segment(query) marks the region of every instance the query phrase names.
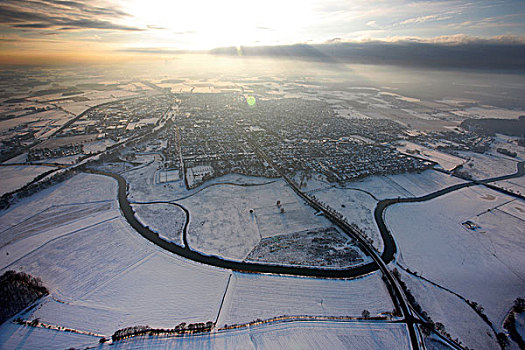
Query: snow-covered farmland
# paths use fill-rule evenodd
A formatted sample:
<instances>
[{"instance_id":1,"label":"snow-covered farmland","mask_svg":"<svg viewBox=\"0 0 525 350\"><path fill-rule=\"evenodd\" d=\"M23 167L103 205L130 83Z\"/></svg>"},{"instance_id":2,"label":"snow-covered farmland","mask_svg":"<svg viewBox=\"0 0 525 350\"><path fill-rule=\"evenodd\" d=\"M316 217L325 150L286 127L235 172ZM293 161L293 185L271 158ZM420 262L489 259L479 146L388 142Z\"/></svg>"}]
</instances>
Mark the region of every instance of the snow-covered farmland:
<instances>
[{"instance_id":1,"label":"snow-covered farmland","mask_svg":"<svg viewBox=\"0 0 525 350\"><path fill-rule=\"evenodd\" d=\"M70 120L73 116L59 109L54 109L30 114L16 118L8 119L0 121L0 132L4 132L8 130L12 129L20 125L27 124L30 126L37 123L36 127L42 130L66 123L69 118Z\"/></svg>"},{"instance_id":2,"label":"snow-covered farmland","mask_svg":"<svg viewBox=\"0 0 525 350\"><path fill-rule=\"evenodd\" d=\"M130 227L117 210L116 182L109 177L82 174L22 200L0 214L0 219L16 237L0 249L0 273L8 269L23 271L41 278L51 294L39 302L37 306L18 315L26 320L38 319L43 323L109 336L117 329L139 324L147 324L153 327L171 328L181 322L202 322L219 320L217 324L249 322L257 318L271 318L282 315L359 316L365 308L374 316L393 311L393 305L378 273L354 280L333 280L235 273L189 261L165 252L143 238ZM405 326L401 324L330 322L313 321L254 327L245 330L224 331L201 337L169 338L170 343L184 341L184 346L198 346L200 339L206 339L201 345L231 343L239 344L236 335L244 333L243 340L267 349L301 342L317 346L371 348L405 348L409 345ZM97 346L98 337L39 328L25 327L8 322L0 327L0 343L2 347L27 349L35 347L57 348ZM285 206L295 195L279 180L269 185L250 187L255 203L264 203L259 190L272 185ZM118 347L136 346L146 338L139 338L114 344ZM238 188L227 184L212 188ZM16 251L8 255L3 252L14 247ZM48 217L52 217L60 223L54 226ZM164 338L154 338L154 342L162 342Z\"/></svg>"},{"instance_id":3,"label":"snow-covered farmland","mask_svg":"<svg viewBox=\"0 0 525 350\"><path fill-rule=\"evenodd\" d=\"M179 170L169 169L163 171L159 171L158 175L159 177L158 182L161 183L171 182L180 180Z\"/></svg>"},{"instance_id":4,"label":"snow-covered farmland","mask_svg":"<svg viewBox=\"0 0 525 350\"><path fill-rule=\"evenodd\" d=\"M366 191L370 193L380 200L389 198L421 196L464 181L460 179L439 172L434 170L427 170L421 173L408 173L396 175L384 176L374 176L368 177L362 180L347 183L345 188L352 188Z\"/></svg>"},{"instance_id":5,"label":"snow-covered farmland","mask_svg":"<svg viewBox=\"0 0 525 350\"><path fill-rule=\"evenodd\" d=\"M95 141L89 142L84 144L83 147L84 152L88 154L91 153L95 153L100 152L105 150L109 147L116 143L116 142L111 139L104 139L102 140Z\"/></svg>"},{"instance_id":6,"label":"snow-covered farmland","mask_svg":"<svg viewBox=\"0 0 525 350\"><path fill-rule=\"evenodd\" d=\"M517 143L517 138L504 135L500 134L497 134L493 141L491 145L490 153L500 157L507 158L513 160L520 161L525 160L525 147L519 146ZM497 148L503 148L516 153L516 157L510 157L497 152Z\"/></svg>"},{"instance_id":7,"label":"snow-covered farmland","mask_svg":"<svg viewBox=\"0 0 525 350\"><path fill-rule=\"evenodd\" d=\"M320 187L310 192L318 199L328 205L341 214L351 223L355 223L367 236L373 239L374 245L380 252L383 248L383 244L381 236L374 219L373 215L378 199L421 196L464 181L455 177L433 170L428 170L421 173L410 173L388 176L375 176L359 181L347 183L344 188L334 187L324 188Z\"/></svg>"},{"instance_id":8,"label":"snow-covered farmland","mask_svg":"<svg viewBox=\"0 0 525 350\"><path fill-rule=\"evenodd\" d=\"M0 196L6 193L14 191L22 187L30 182L37 176L44 173L54 169L56 169L52 167L42 166L2 166L0 169Z\"/></svg>"},{"instance_id":9,"label":"snow-covered farmland","mask_svg":"<svg viewBox=\"0 0 525 350\"><path fill-rule=\"evenodd\" d=\"M282 349L326 349L341 350L345 349L366 350L378 350L382 349L403 350L411 348L405 324L380 324L372 322L289 322L277 324L269 324L235 330L195 336L191 337L144 337L127 339L111 345L104 345L103 348L114 349L171 349L175 348L194 349L261 349L265 350Z\"/></svg>"},{"instance_id":10,"label":"snow-covered farmland","mask_svg":"<svg viewBox=\"0 0 525 350\"><path fill-rule=\"evenodd\" d=\"M521 110L513 110L501 108L497 108L490 106L484 106L480 107L472 107L462 111L451 112L463 117L474 118L490 118L513 119L518 119L519 116L524 115L525 111Z\"/></svg>"},{"instance_id":11,"label":"snow-covered farmland","mask_svg":"<svg viewBox=\"0 0 525 350\"><path fill-rule=\"evenodd\" d=\"M138 220L145 226L149 227L153 231L159 234L164 239L184 246L182 237L184 225L186 221L186 215L182 209L172 204L155 203L157 204L134 204L132 207Z\"/></svg>"},{"instance_id":12,"label":"snow-covered farmland","mask_svg":"<svg viewBox=\"0 0 525 350\"><path fill-rule=\"evenodd\" d=\"M525 177L520 177L518 178L514 178L507 180L493 182L492 184L501 188L517 194L525 195Z\"/></svg>"},{"instance_id":13,"label":"snow-covered farmland","mask_svg":"<svg viewBox=\"0 0 525 350\"><path fill-rule=\"evenodd\" d=\"M456 191L426 202L399 204L389 207L385 213L386 221L399 246L398 258L401 263L425 277L483 306L486 314L495 326L500 328L505 316L516 297L522 296L525 286L525 242L523 238L525 232L522 220L503 211L506 204L521 200L478 186ZM478 229L468 229L461 224L470 220L481 227Z\"/></svg>"},{"instance_id":14,"label":"snow-covered farmland","mask_svg":"<svg viewBox=\"0 0 525 350\"><path fill-rule=\"evenodd\" d=\"M414 196L419 197L442 189L454 185L465 182L465 181L456 177L433 170L427 170L421 173L408 173L388 176L389 179L397 185L402 187L406 191L410 193L410 196Z\"/></svg>"},{"instance_id":15,"label":"snow-covered farmland","mask_svg":"<svg viewBox=\"0 0 525 350\"><path fill-rule=\"evenodd\" d=\"M504 175L513 174L517 171L517 161L509 159L507 157L500 155L486 154L488 153L482 154L471 152L461 152L461 155L469 160L462 168L461 170L466 172L471 175L475 179L480 180Z\"/></svg>"},{"instance_id":16,"label":"snow-covered farmland","mask_svg":"<svg viewBox=\"0 0 525 350\"><path fill-rule=\"evenodd\" d=\"M92 203L54 206L47 208L40 212L36 213L28 219L17 224L6 228L2 228L0 239L0 248L7 245L26 238L34 234L38 234L45 230L51 230L60 226L80 220L86 217L95 216L101 212L106 211L112 208L112 202L98 202Z\"/></svg>"},{"instance_id":17,"label":"snow-covered farmland","mask_svg":"<svg viewBox=\"0 0 525 350\"><path fill-rule=\"evenodd\" d=\"M20 316L24 319L31 320L37 318L44 323L107 335L111 335L117 329L133 325L146 323L153 327L172 327L180 322L199 322L214 321L218 314L230 272L189 261L165 252L146 240L131 228L117 210L116 193L116 182L109 177L82 174L20 201L7 210L0 213L0 220L9 228L4 233L12 231L20 235L6 241L0 251L0 273L9 269L23 271L41 278L50 291L50 296L44 298L37 307ZM14 340L1 333L0 338L6 336L8 341ZM56 226L48 217L54 217ZM26 334L18 329L17 333Z\"/></svg>"},{"instance_id":18,"label":"snow-covered farmland","mask_svg":"<svg viewBox=\"0 0 525 350\"><path fill-rule=\"evenodd\" d=\"M221 326L251 322L259 318L263 320L285 315L290 316L308 315L315 316L353 316L360 317L363 310L367 309L373 317L386 312L392 312L394 308L387 290L381 279L380 274L376 272L368 276L352 280L328 280L324 279L237 273L233 272L218 320L217 326Z\"/></svg>"},{"instance_id":19,"label":"snow-covered farmland","mask_svg":"<svg viewBox=\"0 0 525 350\"><path fill-rule=\"evenodd\" d=\"M59 349L81 348L96 347L100 338L90 335L67 332L63 332L42 328L38 328L23 326L9 322L0 325L0 348L5 349L33 350L36 349Z\"/></svg>"},{"instance_id":20,"label":"snow-covered farmland","mask_svg":"<svg viewBox=\"0 0 525 350\"><path fill-rule=\"evenodd\" d=\"M525 221L525 201L517 200L515 200L510 202L499 207L498 210L515 217L524 221Z\"/></svg>"},{"instance_id":21,"label":"snow-covered farmland","mask_svg":"<svg viewBox=\"0 0 525 350\"><path fill-rule=\"evenodd\" d=\"M302 202L283 180L259 186L244 187L225 184L206 188L192 196L178 202L190 211L190 221L188 233L188 243L191 248L206 253L239 260L244 259L263 237L302 231L309 229L328 226L329 222L324 218L315 216L315 211ZM277 201L281 203L279 208Z\"/></svg>"},{"instance_id":22,"label":"snow-covered farmland","mask_svg":"<svg viewBox=\"0 0 525 350\"><path fill-rule=\"evenodd\" d=\"M61 183L41 191L30 197L21 200L6 210L0 212L0 218L4 227L13 226L38 213L53 206L76 204L81 204L91 202L99 202L112 200L116 200L117 188L117 182L111 178L95 175L79 174Z\"/></svg>"},{"instance_id":23,"label":"snow-covered farmland","mask_svg":"<svg viewBox=\"0 0 525 350\"><path fill-rule=\"evenodd\" d=\"M318 200L325 203L345 217L350 223L354 223L369 237L373 239L375 247L380 251L384 248L381 236L374 220L373 213L376 206L377 202L370 194L350 188L345 189L333 187L322 191L317 192L314 194Z\"/></svg>"},{"instance_id":24,"label":"snow-covered farmland","mask_svg":"<svg viewBox=\"0 0 525 350\"><path fill-rule=\"evenodd\" d=\"M445 325L445 331L451 334L453 339L457 338L464 344L470 348L475 349L499 349L498 345L492 330L479 316L473 309L457 296L432 284L398 269L402 275L402 279L407 285L424 311L428 313L434 322L439 322Z\"/></svg>"},{"instance_id":25,"label":"snow-covered farmland","mask_svg":"<svg viewBox=\"0 0 525 350\"><path fill-rule=\"evenodd\" d=\"M457 166L465 163L465 159L460 158L452 155L428 148L411 142L405 141L401 141L396 144L396 148L401 152L410 153L417 152L417 156L426 159L433 161L437 163L446 170L451 170Z\"/></svg>"}]
</instances>

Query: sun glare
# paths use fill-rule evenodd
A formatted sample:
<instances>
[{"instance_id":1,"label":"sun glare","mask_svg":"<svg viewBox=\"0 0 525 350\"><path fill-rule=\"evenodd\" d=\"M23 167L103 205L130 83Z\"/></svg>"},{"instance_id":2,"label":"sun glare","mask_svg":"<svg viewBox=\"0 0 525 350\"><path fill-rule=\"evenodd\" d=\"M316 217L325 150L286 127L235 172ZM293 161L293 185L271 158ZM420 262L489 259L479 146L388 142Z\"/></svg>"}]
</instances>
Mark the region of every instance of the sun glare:
<instances>
[{"instance_id":1,"label":"sun glare","mask_svg":"<svg viewBox=\"0 0 525 350\"><path fill-rule=\"evenodd\" d=\"M311 3L307 1L280 1L272 0L261 2L231 0L227 1L199 0L185 3L160 0L143 1L135 0L125 6L125 10L130 14L129 25L137 25L150 29L140 36L140 42L131 44L152 47L158 46L191 49L209 49L221 46L229 46L288 43L303 29L312 21Z\"/></svg>"}]
</instances>

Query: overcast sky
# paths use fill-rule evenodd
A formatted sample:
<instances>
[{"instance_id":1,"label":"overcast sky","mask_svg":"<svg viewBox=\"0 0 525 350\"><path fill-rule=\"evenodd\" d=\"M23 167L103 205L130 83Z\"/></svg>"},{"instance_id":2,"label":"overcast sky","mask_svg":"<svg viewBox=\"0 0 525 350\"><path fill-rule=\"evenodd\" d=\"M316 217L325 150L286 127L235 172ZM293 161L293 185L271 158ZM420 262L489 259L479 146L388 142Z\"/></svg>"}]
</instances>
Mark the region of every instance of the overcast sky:
<instances>
[{"instance_id":1,"label":"overcast sky","mask_svg":"<svg viewBox=\"0 0 525 350\"><path fill-rule=\"evenodd\" d=\"M405 39L434 42L463 42L476 38L525 42L525 1L453 1L357 0L266 0L262 1L202 0L181 1L173 0L114 0L110 1L96 0L0 0L0 62L29 57L40 59L55 57L66 60L75 57L107 58L120 55L124 52L173 52L177 50L204 50L226 46L282 45L300 43L316 44L331 41L355 41L378 40L393 42Z\"/></svg>"}]
</instances>

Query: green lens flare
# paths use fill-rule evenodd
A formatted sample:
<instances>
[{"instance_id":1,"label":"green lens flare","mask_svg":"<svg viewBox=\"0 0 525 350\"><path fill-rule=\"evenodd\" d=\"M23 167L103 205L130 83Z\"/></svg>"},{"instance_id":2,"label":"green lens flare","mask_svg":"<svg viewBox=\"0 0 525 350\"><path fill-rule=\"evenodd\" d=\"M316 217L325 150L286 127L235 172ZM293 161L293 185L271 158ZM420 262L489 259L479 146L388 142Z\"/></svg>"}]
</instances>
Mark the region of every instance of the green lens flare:
<instances>
[{"instance_id":1,"label":"green lens flare","mask_svg":"<svg viewBox=\"0 0 525 350\"><path fill-rule=\"evenodd\" d=\"M254 106L256 104L256 100L255 97L251 96L247 96L249 97L246 97L246 100L249 106Z\"/></svg>"}]
</instances>

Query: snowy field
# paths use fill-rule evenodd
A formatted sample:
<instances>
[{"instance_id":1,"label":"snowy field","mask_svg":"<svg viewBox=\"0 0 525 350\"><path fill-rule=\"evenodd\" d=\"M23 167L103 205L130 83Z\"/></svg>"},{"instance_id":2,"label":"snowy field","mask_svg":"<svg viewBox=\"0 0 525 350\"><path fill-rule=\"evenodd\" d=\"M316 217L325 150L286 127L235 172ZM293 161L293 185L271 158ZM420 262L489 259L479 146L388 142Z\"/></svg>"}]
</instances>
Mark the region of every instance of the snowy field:
<instances>
[{"instance_id":1,"label":"snowy field","mask_svg":"<svg viewBox=\"0 0 525 350\"><path fill-rule=\"evenodd\" d=\"M44 323L108 336L118 329L144 323L152 327L171 328L181 322L202 322L219 320L219 324L248 322L258 318L271 318L282 315L360 316L363 309L368 309L373 316L394 310L389 295L378 273L354 280L332 280L234 273L189 261L165 252L147 241L132 229L120 215L116 198L116 181L105 176L81 174L20 201L7 210L0 213L0 219L8 229L21 235L0 248L0 274L9 269L22 271L41 278L50 291L50 295L42 299L36 307L17 315L26 320L38 319ZM406 348L408 340L404 325L371 323L315 322L304 323L294 322L263 327L250 338L262 348L271 349L302 340L317 346L372 348ZM98 337L21 326L8 322L0 327L0 344L2 348L30 349L35 347L58 348L97 346ZM219 346L230 339L238 344L235 335L247 332L243 339L249 340L255 326L246 331L221 332L203 338L169 338L170 341L184 341L184 346L200 346L199 339ZM284 182L271 184L283 202L289 203L294 194L283 191ZM119 347L136 346L125 340ZM56 219L59 225L53 225L50 216ZM12 250L14 254L5 255L6 249ZM248 187L256 192L259 187ZM227 185L212 188L225 189ZM263 198L254 198L258 204Z\"/></svg>"},{"instance_id":2,"label":"snowy field","mask_svg":"<svg viewBox=\"0 0 525 350\"><path fill-rule=\"evenodd\" d=\"M518 219L525 221L525 201L519 200L515 200L510 202L499 207L498 208L499 211L503 212L512 216Z\"/></svg>"},{"instance_id":3,"label":"snowy field","mask_svg":"<svg viewBox=\"0 0 525 350\"><path fill-rule=\"evenodd\" d=\"M111 139L104 139L102 140L101 140L90 142L83 144L83 149L85 154L101 152L105 150L109 147L116 143L116 142Z\"/></svg>"},{"instance_id":4,"label":"snowy field","mask_svg":"<svg viewBox=\"0 0 525 350\"><path fill-rule=\"evenodd\" d=\"M290 316L306 315L317 316L353 316L360 317L363 310L367 309L373 317L385 312L392 312L394 308L387 290L381 279L380 274L376 272L368 276L352 280L331 280L315 278L309 278L238 273L234 272L227 291L218 321L217 326L221 326L251 322L259 318L263 320L285 315Z\"/></svg>"},{"instance_id":5,"label":"snowy field","mask_svg":"<svg viewBox=\"0 0 525 350\"><path fill-rule=\"evenodd\" d=\"M525 289L525 232L523 220L504 212L507 203L524 203L519 200L479 186L459 190L426 202L395 205L388 208L385 214L386 221L399 246L398 260L405 266L420 273L425 277L458 293L466 298L483 306L486 314L496 327L500 329L505 315L516 297L522 296ZM476 230L469 230L461 224L468 219L481 227Z\"/></svg>"},{"instance_id":6,"label":"snowy field","mask_svg":"<svg viewBox=\"0 0 525 350\"><path fill-rule=\"evenodd\" d=\"M359 189L372 193L378 200L390 198L405 197L421 196L464 181L460 179L432 170L428 170L419 174L415 173L408 173L396 175L384 176L373 176L357 181L348 183L344 188L352 188Z\"/></svg>"},{"instance_id":7,"label":"snowy field","mask_svg":"<svg viewBox=\"0 0 525 350\"><path fill-rule=\"evenodd\" d=\"M398 268L403 280L416 298L422 309L428 313L434 322L439 322L445 325L445 330L450 333L453 339L457 338L464 344L470 348L475 349L492 349L496 350L500 349L495 338L492 330L479 316L473 309L462 300L456 296L419 278L409 274Z\"/></svg>"},{"instance_id":8,"label":"snowy field","mask_svg":"<svg viewBox=\"0 0 525 350\"><path fill-rule=\"evenodd\" d=\"M427 170L419 174L417 173L408 173L388 176L388 179L398 186L400 186L412 196L419 197L439 190L450 186L465 182L464 180L433 170Z\"/></svg>"},{"instance_id":9,"label":"snowy field","mask_svg":"<svg viewBox=\"0 0 525 350\"><path fill-rule=\"evenodd\" d=\"M61 164L65 165L76 164L80 158L84 156L84 154L75 154L77 155L73 155L55 158L48 158L40 160L33 161L33 163L52 163Z\"/></svg>"},{"instance_id":10,"label":"snowy field","mask_svg":"<svg viewBox=\"0 0 525 350\"><path fill-rule=\"evenodd\" d=\"M395 350L405 350L410 348L410 343L406 326L401 324L381 324L370 322L290 322L271 325L263 325L235 330L184 338L176 337L146 337L127 339L112 345L104 345L103 348L114 349L182 349L260 349L264 350L285 349L326 349L337 350L341 349L372 350L390 349Z\"/></svg>"},{"instance_id":11,"label":"snowy field","mask_svg":"<svg viewBox=\"0 0 525 350\"><path fill-rule=\"evenodd\" d=\"M0 213L0 220L11 230L15 230L23 236L9 242L0 249L0 273L12 269L40 277L51 293L37 307L22 315L23 319L32 320L38 317L41 322L107 335L120 328L145 323L153 327L172 327L181 322L204 322L216 319L230 272L192 262L167 253L147 241L130 227L120 214L116 200L116 182L108 177L82 174L22 200L7 210ZM2 331L11 329L2 327L0 338L15 341ZM58 223L54 226L48 218L51 213ZM28 334L22 330L16 330L14 334Z\"/></svg>"},{"instance_id":12,"label":"snowy field","mask_svg":"<svg viewBox=\"0 0 525 350\"><path fill-rule=\"evenodd\" d=\"M518 119L518 117L525 114L525 111L521 110L512 110L500 108L496 108L491 106L484 106L480 107L472 107L465 110L451 112L462 117L475 118L487 118L510 119Z\"/></svg>"},{"instance_id":13,"label":"snowy field","mask_svg":"<svg viewBox=\"0 0 525 350\"><path fill-rule=\"evenodd\" d=\"M160 155L154 154L148 155L138 155L135 161L144 163L121 173L129 184L128 199L132 202L167 201L178 200L185 198L217 184L225 183L244 184L263 184L274 181L276 179L238 175L240 174L230 174L207 181L202 185L191 190L187 190L183 180L174 180L174 173L170 172L168 176L171 176L170 182L165 182L165 170L158 170L163 168Z\"/></svg>"},{"instance_id":14,"label":"snowy field","mask_svg":"<svg viewBox=\"0 0 525 350\"><path fill-rule=\"evenodd\" d=\"M164 239L168 241L171 241L182 246L184 245L182 237L184 224L186 220L186 215L182 209L172 204L134 204L132 207L135 213L135 217L145 226L157 233Z\"/></svg>"},{"instance_id":15,"label":"snowy field","mask_svg":"<svg viewBox=\"0 0 525 350\"><path fill-rule=\"evenodd\" d=\"M463 166L462 170L465 171L475 179L480 180L504 175L513 174L517 171L517 161L509 159L502 155L482 154L471 152L461 152L461 155L470 160Z\"/></svg>"},{"instance_id":16,"label":"snowy field","mask_svg":"<svg viewBox=\"0 0 525 350\"><path fill-rule=\"evenodd\" d=\"M79 204L116 200L117 192L117 182L111 178L95 175L79 174L61 183L46 189L42 190L30 197L24 198L6 210L0 211L0 218L4 227L12 226L20 223L26 219L53 206Z\"/></svg>"},{"instance_id":17,"label":"snowy field","mask_svg":"<svg viewBox=\"0 0 525 350\"><path fill-rule=\"evenodd\" d=\"M260 186L243 187L224 184L207 188L192 196L178 202L190 211L190 223L188 233L188 243L191 248L205 253L242 261L258 243L264 237L301 231L331 225L325 218L315 216L315 211L304 204L282 179ZM277 205L277 201L281 202L285 212L281 213Z\"/></svg>"},{"instance_id":18,"label":"snowy field","mask_svg":"<svg viewBox=\"0 0 525 350\"><path fill-rule=\"evenodd\" d=\"M323 189L314 183L314 190L310 192L323 202L327 204L345 217L351 223L355 223L366 235L374 240L374 245L380 252L384 248L381 236L374 219L373 215L378 199L421 196L465 181L433 170L428 170L419 174L415 173L410 173L388 176L375 176L359 181L347 183L344 188L330 187Z\"/></svg>"},{"instance_id":19,"label":"snowy field","mask_svg":"<svg viewBox=\"0 0 525 350\"><path fill-rule=\"evenodd\" d=\"M493 141L491 145L490 153L500 157L506 158L512 160L521 161L525 160L525 147L519 146L517 143L517 137L512 137L500 134L497 134ZM497 148L503 148L508 150L512 152L516 152L516 157L510 157L497 152Z\"/></svg>"},{"instance_id":20,"label":"snowy field","mask_svg":"<svg viewBox=\"0 0 525 350\"><path fill-rule=\"evenodd\" d=\"M377 201L369 194L353 189L330 188L323 191L316 192L315 195L318 200L327 204L332 208L341 214L347 219L349 223L354 223L369 237L373 239L375 247L380 251L384 248L381 236L374 219L373 214Z\"/></svg>"},{"instance_id":21,"label":"snowy field","mask_svg":"<svg viewBox=\"0 0 525 350\"><path fill-rule=\"evenodd\" d=\"M35 126L41 127L42 130L48 130L45 128L55 125L61 125L68 121L67 120L72 118L73 116L59 109L53 109L49 110L30 114L16 118L8 119L0 121L0 132L4 132L23 124L28 124L31 128L32 124L39 123Z\"/></svg>"},{"instance_id":22,"label":"snowy field","mask_svg":"<svg viewBox=\"0 0 525 350\"><path fill-rule=\"evenodd\" d=\"M505 189L514 193L518 194L525 195L525 177L518 177L520 178L515 178L507 180L494 182L491 184L497 186L500 188Z\"/></svg>"},{"instance_id":23,"label":"snowy field","mask_svg":"<svg viewBox=\"0 0 525 350\"><path fill-rule=\"evenodd\" d=\"M55 169L54 167L40 166L4 166L0 168L0 196L6 193L14 191L22 187L30 182L37 176L41 174L49 171Z\"/></svg>"},{"instance_id":24,"label":"snowy field","mask_svg":"<svg viewBox=\"0 0 525 350\"><path fill-rule=\"evenodd\" d=\"M57 227L77 221L86 217L95 216L102 212L106 211L112 208L112 202L99 202L93 203L53 206L33 215L28 219L14 226L5 227L1 229L0 242L0 248L16 241L24 239L35 234L38 234L45 230L51 230Z\"/></svg>"},{"instance_id":25,"label":"snowy field","mask_svg":"<svg viewBox=\"0 0 525 350\"><path fill-rule=\"evenodd\" d=\"M67 332L62 332L41 328L27 327L8 322L0 325L0 349L7 349L31 350L38 349L68 349L72 348L83 349L90 347L96 347L100 338L94 336Z\"/></svg>"},{"instance_id":26,"label":"snowy field","mask_svg":"<svg viewBox=\"0 0 525 350\"><path fill-rule=\"evenodd\" d=\"M414 155L429 160L433 161L437 163L446 170L451 170L457 166L465 163L465 159L464 159L422 146L411 142L403 141L399 141L395 146L400 152L411 153L407 151L416 151L420 152Z\"/></svg>"},{"instance_id":27,"label":"snowy field","mask_svg":"<svg viewBox=\"0 0 525 350\"><path fill-rule=\"evenodd\" d=\"M174 170L168 169L170 170L159 171L158 176L159 177L158 182L161 183L171 182L175 181L179 181L180 179L179 171L178 170Z\"/></svg>"}]
</instances>

